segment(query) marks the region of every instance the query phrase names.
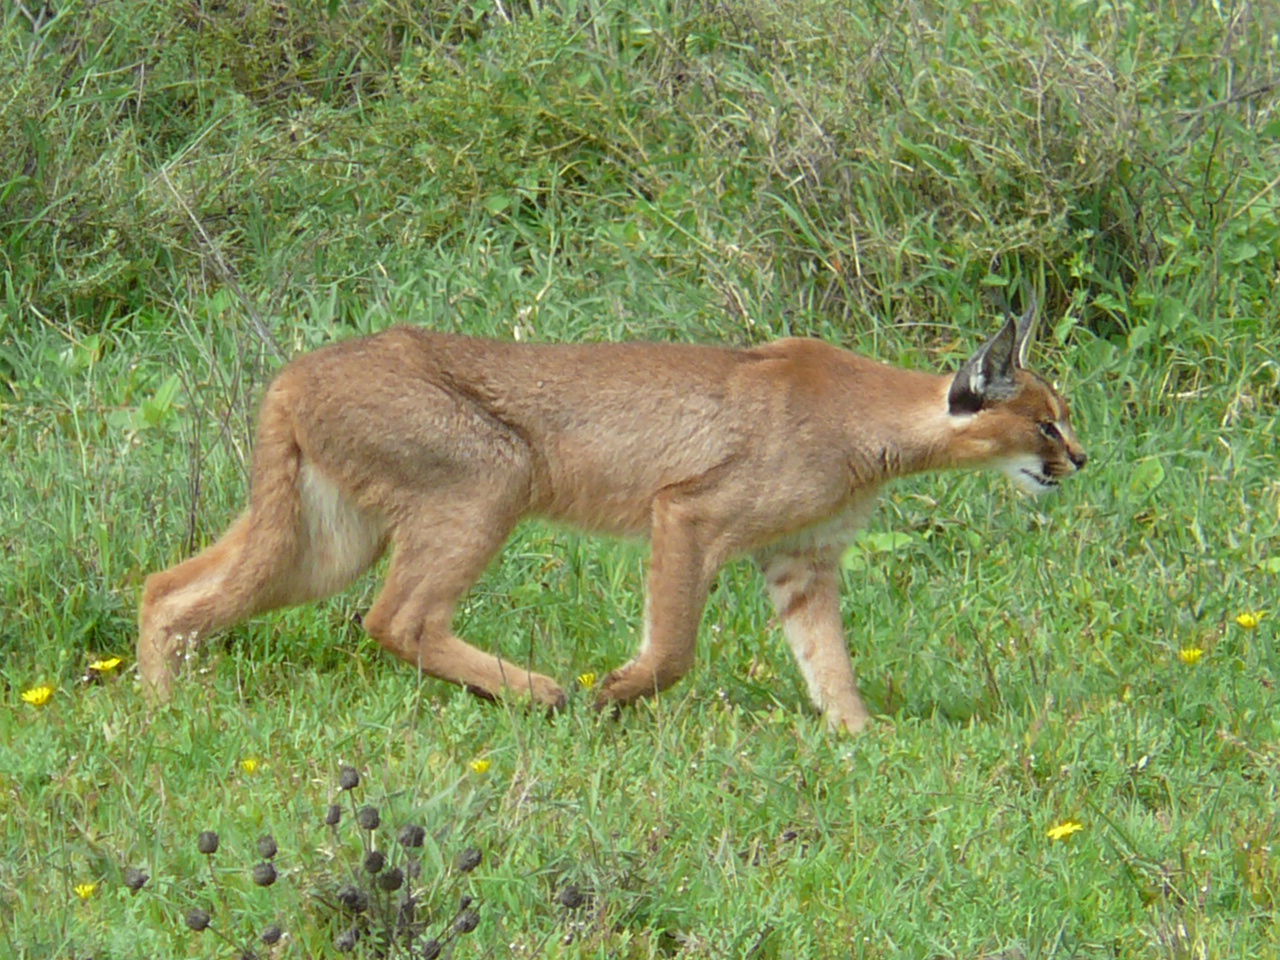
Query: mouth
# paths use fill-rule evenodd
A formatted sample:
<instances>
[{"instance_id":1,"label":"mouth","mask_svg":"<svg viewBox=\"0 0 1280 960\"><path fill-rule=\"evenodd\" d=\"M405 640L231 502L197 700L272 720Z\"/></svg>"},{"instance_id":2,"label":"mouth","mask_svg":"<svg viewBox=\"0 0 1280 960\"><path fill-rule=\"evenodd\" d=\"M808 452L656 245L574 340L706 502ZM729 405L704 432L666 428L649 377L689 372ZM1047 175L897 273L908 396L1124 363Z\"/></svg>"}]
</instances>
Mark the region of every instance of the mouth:
<instances>
[{"instance_id":1,"label":"mouth","mask_svg":"<svg viewBox=\"0 0 1280 960\"><path fill-rule=\"evenodd\" d=\"M1042 490L1051 490L1056 488L1060 485L1060 481L1044 472L1021 467L1020 474L1028 479L1032 487Z\"/></svg>"}]
</instances>

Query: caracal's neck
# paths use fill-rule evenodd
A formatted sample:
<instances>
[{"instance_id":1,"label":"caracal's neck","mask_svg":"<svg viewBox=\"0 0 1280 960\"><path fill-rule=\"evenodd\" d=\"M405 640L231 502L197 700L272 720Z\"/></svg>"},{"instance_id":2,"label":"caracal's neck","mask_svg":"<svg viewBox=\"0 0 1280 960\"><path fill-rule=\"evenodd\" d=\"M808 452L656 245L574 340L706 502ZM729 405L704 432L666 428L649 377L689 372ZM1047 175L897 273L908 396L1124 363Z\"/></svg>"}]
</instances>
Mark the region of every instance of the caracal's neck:
<instances>
[{"instance_id":1,"label":"caracal's neck","mask_svg":"<svg viewBox=\"0 0 1280 960\"><path fill-rule=\"evenodd\" d=\"M948 395L953 377L893 367L859 357L849 370L845 421L855 478L860 483L877 483L922 471L981 466L989 457L988 447L973 431L980 415L954 415L949 412Z\"/></svg>"}]
</instances>

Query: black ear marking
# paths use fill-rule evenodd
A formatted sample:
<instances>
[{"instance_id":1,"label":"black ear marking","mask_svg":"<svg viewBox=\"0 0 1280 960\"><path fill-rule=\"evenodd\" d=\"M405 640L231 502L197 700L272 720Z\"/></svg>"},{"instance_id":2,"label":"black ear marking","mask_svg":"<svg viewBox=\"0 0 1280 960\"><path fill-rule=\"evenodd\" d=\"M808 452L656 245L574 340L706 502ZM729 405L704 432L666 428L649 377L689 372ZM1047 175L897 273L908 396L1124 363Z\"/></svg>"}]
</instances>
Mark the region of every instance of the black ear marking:
<instances>
[{"instance_id":1,"label":"black ear marking","mask_svg":"<svg viewBox=\"0 0 1280 960\"><path fill-rule=\"evenodd\" d=\"M1018 321L1010 315L999 332L981 345L975 353L960 369L954 377L948 396L949 411L954 415L978 413L988 402L1010 398L1016 391L1016 354L1018 346Z\"/></svg>"},{"instance_id":2,"label":"black ear marking","mask_svg":"<svg viewBox=\"0 0 1280 960\"><path fill-rule=\"evenodd\" d=\"M1011 398L1017 391L1016 371L1023 367L1038 313L1038 302L1033 293L1028 307L1021 317L1017 317L1005 307L1006 321L999 331L982 345L957 373L948 394L949 412L954 415L963 415L976 413L989 403Z\"/></svg>"},{"instance_id":3,"label":"black ear marking","mask_svg":"<svg viewBox=\"0 0 1280 960\"><path fill-rule=\"evenodd\" d=\"M983 408L983 393L979 390L975 390L965 377L958 374L953 381L948 396L948 407L951 415L973 415Z\"/></svg>"}]
</instances>

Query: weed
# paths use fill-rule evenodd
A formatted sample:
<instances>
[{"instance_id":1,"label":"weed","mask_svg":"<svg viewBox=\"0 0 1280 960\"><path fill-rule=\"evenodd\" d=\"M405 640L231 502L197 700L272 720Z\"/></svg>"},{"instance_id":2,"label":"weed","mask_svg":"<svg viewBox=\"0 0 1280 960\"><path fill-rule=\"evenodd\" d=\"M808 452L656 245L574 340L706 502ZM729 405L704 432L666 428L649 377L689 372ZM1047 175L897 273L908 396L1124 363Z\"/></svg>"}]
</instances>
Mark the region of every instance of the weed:
<instances>
[{"instance_id":1,"label":"weed","mask_svg":"<svg viewBox=\"0 0 1280 960\"><path fill-rule=\"evenodd\" d=\"M1272 5L754 2L192 3L181 0L0 4L0 691L0 954L20 958L355 954L554 957L1257 956L1275 954L1280 875L1273 843L1277 594L1280 590L1280 341L1277 337L1277 17ZM755 342L783 334L818 335L893 363L952 369L988 328L987 293L1029 281L1046 315L1036 367L1057 374L1093 459L1081 483L1034 508L979 477L911 479L896 486L845 561L845 619L876 728L857 742L834 741L813 717L749 566L727 568L707 611L695 673L666 697L603 721L581 708L598 676L627 658L641 629L643 550L528 524L458 612L460 630L486 648L579 681L569 709L553 720L474 702L383 659L359 627L375 578L324 604L258 619L206 644L171 707L146 708L131 663L140 581L217 534L242 504L255 405L264 382L287 356L331 340L404 322L511 339ZM217 850L201 853L198 827L217 833Z\"/></svg>"}]
</instances>

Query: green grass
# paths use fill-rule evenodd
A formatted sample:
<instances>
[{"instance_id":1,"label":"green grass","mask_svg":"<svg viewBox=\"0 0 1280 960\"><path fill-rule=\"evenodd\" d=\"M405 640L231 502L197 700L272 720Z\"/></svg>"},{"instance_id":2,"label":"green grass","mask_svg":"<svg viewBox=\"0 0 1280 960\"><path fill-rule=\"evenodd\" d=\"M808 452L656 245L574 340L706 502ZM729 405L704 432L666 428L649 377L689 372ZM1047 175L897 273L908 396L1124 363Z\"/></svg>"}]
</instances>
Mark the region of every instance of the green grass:
<instances>
[{"instance_id":1,"label":"green grass","mask_svg":"<svg viewBox=\"0 0 1280 960\"><path fill-rule=\"evenodd\" d=\"M418 950L433 936L460 957L1264 958L1278 955L1276 624L1280 617L1280 328L1276 327L1277 11L1264 5L1040 5L776 3L276 4L115 0L0 12L0 199L0 957L328 957L353 921L366 932L354 953L374 957L380 920L354 921L334 905L366 851L351 807L377 805L379 848L420 861ZM624 662L641 627L644 548L526 525L459 612L460 632L575 689L562 715L483 703L390 661L358 628L378 576L321 605L260 618L206 644L169 707L146 706L131 667L140 580L214 538L242 503L253 406L284 356L397 322L506 337L581 341L632 338L741 343L812 334L905 366L953 369L995 322L985 292L1027 281L1040 291L1046 315L1034 362L1069 395L1091 464L1053 499L1027 502L996 477L917 477L895 485L846 563L844 612L862 686L878 721L865 737L837 738L815 716L749 564L727 568L707 609L695 673L655 702L600 719L573 678ZM278 882L254 886L257 838L276 837ZM98 683L82 682L88 663L109 655L126 661ZM475 931L450 933L465 895L480 914ZM404 823L426 826L420 852L395 842ZM182 919L194 907L212 912L211 930L191 932ZM336 783L345 763L364 777L349 799ZM195 849L202 829L222 837L212 861ZM57 690L40 708L20 696L41 683ZM288 933L275 947L254 940L273 921ZM1084 827L1065 842L1046 833L1068 819ZM335 799L347 810L336 832L322 822ZM124 882L129 866L151 876L135 895ZM1255 630L1234 618L1266 610Z\"/></svg>"}]
</instances>

